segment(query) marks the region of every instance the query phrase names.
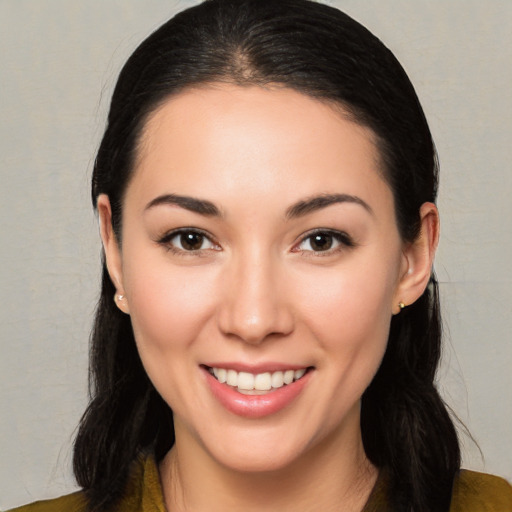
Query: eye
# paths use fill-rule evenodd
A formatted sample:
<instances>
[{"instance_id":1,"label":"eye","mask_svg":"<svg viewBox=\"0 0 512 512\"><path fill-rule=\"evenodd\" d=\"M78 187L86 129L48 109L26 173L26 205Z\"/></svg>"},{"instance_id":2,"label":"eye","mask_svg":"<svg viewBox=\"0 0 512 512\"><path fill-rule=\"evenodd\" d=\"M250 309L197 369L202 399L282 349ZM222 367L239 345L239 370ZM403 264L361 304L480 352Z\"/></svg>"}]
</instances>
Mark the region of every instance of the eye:
<instances>
[{"instance_id":1,"label":"eye","mask_svg":"<svg viewBox=\"0 0 512 512\"><path fill-rule=\"evenodd\" d=\"M181 229L183 230L174 231L164 236L159 242L161 244L166 246L170 250L176 252L195 252L213 249L219 249L206 234L198 230L188 229Z\"/></svg>"},{"instance_id":2,"label":"eye","mask_svg":"<svg viewBox=\"0 0 512 512\"><path fill-rule=\"evenodd\" d=\"M297 251L324 252L334 252L345 247L353 247L354 245L353 241L346 233L326 230L318 230L304 237L297 247Z\"/></svg>"}]
</instances>

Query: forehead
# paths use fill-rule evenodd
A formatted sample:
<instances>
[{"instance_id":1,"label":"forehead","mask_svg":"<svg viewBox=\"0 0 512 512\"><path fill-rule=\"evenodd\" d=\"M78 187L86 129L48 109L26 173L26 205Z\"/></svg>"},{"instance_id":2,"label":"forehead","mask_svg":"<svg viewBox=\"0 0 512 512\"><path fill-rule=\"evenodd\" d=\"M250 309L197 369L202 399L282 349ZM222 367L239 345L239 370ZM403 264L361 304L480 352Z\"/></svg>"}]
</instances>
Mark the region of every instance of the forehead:
<instances>
[{"instance_id":1,"label":"forehead","mask_svg":"<svg viewBox=\"0 0 512 512\"><path fill-rule=\"evenodd\" d=\"M269 194L276 190L283 194L283 202L294 191L298 194L329 193L340 187L336 192L353 193L366 189L388 187L382 178L380 159L373 132L351 120L338 105L318 100L287 88L242 87L225 84L189 89L166 100L148 119L141 137L134 179L138 184L139 191L154 189L149 194L162 193L155 188L170 187L170 192L205 196L219 192L240 194L248 190L254 195Z\"/></svg>"},{"instance_id":2,"label":"forehead","mask_svg":"<svg viewBox=\"0 0 512 512\"><path fill-rule=\"evenodd\" d=\"M332 129L334 125L341 125L363 136L377 148L377 139L373 131L357 122L356 116L346 108L336 102L312 97L282 85L271 85L267 87L253 86L239 86L232 84L212 83L189 88L164 100L148 117L142 131L139 150L139 155L143 157L145 150L151 149L150 142L155 140L155 132L165 124L167 128L173 127L182 129L207 120L212 121L212 116L217 118L218 122L208 126L215 128L219 136L226 136L228 126L226 121L231 119L236 125L236 134L239 129L260 128L257 124L266 123L268 128L271 123L279 129L279 119L284 129L287 121L295 123L294 135L298 135L303 121L309 123L311 128L305 135L313 139L316 133L311 130L316 127L317 132L323 128ZM282 129L279 141L283 142L286 131ZM323 137L327 137L327 131L318 133Z\"/></svg>"}]
</instances>

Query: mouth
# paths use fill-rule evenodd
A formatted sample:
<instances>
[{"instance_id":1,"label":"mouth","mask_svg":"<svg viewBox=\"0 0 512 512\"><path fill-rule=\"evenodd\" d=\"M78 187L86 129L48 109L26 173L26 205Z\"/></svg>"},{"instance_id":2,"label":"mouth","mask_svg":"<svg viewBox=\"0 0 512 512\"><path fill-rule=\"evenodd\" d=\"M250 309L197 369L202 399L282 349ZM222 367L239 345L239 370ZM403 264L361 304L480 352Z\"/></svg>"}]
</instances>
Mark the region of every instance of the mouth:
<instances>
[{"instance_id":1,"label":"mouth","mask_svg":"<svg viewBox=\"0 0 512 512\"><path fill-rule=\"evenodd\" d=\"M315 367L305 367L270 363L253 367L237 363L217 363L217 365L213 363L209 365L202 364L201 368L206 376L206 382L212 394L221 405L230 412L240 417L251 419L263 418L275 414L290 407L302 394L312 380Z\"/></svg>"},{"instance_id":2,"label":"mouth","mask_svg":"<svg viewBox=\"0 0 512 512\"><path fill-rule=\"evenodd\" d=\"M262 395L271 393L302 379L312 368L308 367L280 371L264 372L255 374L243 371L239 372L231 368L213 367L205 366L205 368L220 384L225 384L240 393L246 395Z\"/></svg>"}]
</instances>

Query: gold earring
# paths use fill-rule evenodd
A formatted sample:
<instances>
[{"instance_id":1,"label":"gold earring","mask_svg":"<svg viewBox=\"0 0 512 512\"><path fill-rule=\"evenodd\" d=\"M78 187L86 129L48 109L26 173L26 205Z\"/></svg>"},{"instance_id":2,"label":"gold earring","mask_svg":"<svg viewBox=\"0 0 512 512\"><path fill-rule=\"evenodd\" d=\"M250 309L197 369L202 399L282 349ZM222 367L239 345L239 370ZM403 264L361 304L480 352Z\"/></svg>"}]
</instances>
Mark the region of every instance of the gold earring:
<instances>
[{"instance_id":1,"label":"gold earring","mask_svg":"<svg viewBox=\"0 0 512 512\"><path fill-rule=\"evenodd\" d=\"M399 307L401 312L405 307L405 303L401 301L401 303L400 301L398 305Z\"/></svg>"}]
</instances>

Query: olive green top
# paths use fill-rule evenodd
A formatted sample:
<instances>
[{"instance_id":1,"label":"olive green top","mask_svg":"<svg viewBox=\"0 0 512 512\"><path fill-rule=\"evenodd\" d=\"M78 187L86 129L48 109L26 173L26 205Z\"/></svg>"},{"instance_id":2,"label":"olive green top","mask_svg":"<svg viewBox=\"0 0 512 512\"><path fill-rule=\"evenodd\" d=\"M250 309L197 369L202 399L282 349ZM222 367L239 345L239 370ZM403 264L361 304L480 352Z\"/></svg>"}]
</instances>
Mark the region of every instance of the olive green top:
<instances>
[{"instance_id":1,"label":"olive green top","mask_svg":"<svg viewBox=\"0 0 512 512\"><path fill-rule=\"evenodd\" d=\"M512 486L504 479L490 475L466 470L462 470L455 480L452 497L450 512L512 512ZM138 461L131 476L125 493L119 504L114 509L119 512L166 512L157 466L153 458L149 457ZM14 509L10 512L80 512L85 511L85 500L81 491L55 499L42 501ZM388 511L385 479L380 478L374 488L365 507L363 512L384 512Z\"/></svg>"}]
</instances>

